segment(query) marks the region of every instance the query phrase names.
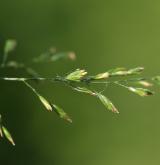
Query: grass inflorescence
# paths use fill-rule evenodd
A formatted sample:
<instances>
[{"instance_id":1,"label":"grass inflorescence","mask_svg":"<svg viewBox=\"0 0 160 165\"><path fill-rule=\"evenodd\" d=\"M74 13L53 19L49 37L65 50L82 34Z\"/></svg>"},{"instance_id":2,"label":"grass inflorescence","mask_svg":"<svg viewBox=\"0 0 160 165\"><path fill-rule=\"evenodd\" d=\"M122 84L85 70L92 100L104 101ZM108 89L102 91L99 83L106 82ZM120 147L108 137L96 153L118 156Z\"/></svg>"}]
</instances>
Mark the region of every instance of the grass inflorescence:
<instances>
[{"instance_id":1,"label":"grass inflorescence","mask_svg":"<svg viewBox=\"0 0 160 165\"><path fill-rule=\"evenodd\" d=\"M149 78L142 77L141 75L144 69L143 67L138 67L130 69L123 68L123 67L107 70L104 72L98 73L94 75L89 75L85 69L76 69L69 73L61 76L57 76L48 78L43 77L32 68L16 61L12 61L8 60L9 54L16 49L17 41L13 39L7 39L4 49L4 53L1 65L1 68L6 68L21 69L25 70L29 77L0 77L0 80L9 81L14 81L21 82L34 93L47 111L50 112L54 111L60 118L72 124L72 120L66 112L60 106L56 105L56 103L52 101L48 101L48 99L40 94L30 83L32 81L36 82L46 81L62 83L66 86L70 87L74 91L86 94L95 97L100 100L104 107L114 113L119 113L118 109L115 106L109 98L105 94L106 86L111 85L118 85L118 86L126 89L131 92L143 97L146 96L150 96L155 93L151 90L147 88L151 87L155 83L160 84L160 76L156 76ZM55 48L50 48L49 50L39 56L34 58L31 62L36 63L45 62L50 63L58 61L56 60L68 59L73 61L77 58L74 52L57 52ZM3 125L2 121L2 117L0 114L0 137L6 137L11 144L15 145L12 137L7 128ZM93 84L102 85L104 86L102 91L98 91L94 89ZM111 79L116 76L118 80Z\"/></svg>"}]
</instances>

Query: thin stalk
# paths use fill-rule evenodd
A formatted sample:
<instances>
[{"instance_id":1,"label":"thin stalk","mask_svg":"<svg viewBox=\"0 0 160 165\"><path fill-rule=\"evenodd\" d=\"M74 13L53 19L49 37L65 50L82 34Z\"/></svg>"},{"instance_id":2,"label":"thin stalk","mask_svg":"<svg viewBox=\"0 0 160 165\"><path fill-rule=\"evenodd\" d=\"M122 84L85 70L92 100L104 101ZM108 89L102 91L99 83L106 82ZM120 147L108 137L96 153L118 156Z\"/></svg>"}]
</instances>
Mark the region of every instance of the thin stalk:
<instances>
[{"instance_id":1,"label":"thin stalk","mask_svg":"<svg viewBox=\"0 0 160 165\"><path fill-rule=\"evenodd\" d=\"M39 94L30 84L25 81L21 81L24 82L25 85L29 88L38 96L39 96Z\"/></svg>"},{"instance_id":2,"label":"thin stalk","mask_svg":"<svg viewBox=\"0 0 160 165\"><path fill-rule=\"evenodd\" d=\"M85 81L73 82L65 79L64 77L57 76L52 78L40 77L30 77L32 78L23 77L19 78L15 77L0 77L0 80L13 81L31 81L35 80L40 81L45 81L58 82L62 82L68 85L71 83L78 84L105 84L103 85L107 84L105 85L110 84L114 84L125 87L126 88L128 87L122 84L124 83L135 82L137 82L137 79L132 79L118 80L102 81L89 81L91 82ZM151 80L151 78L142 78L142 80Z\"/></svg>"},{"instance_id":3,"label":"thin stalk","mask_svg":"<svg viewBox=\"0 0 160 165\"><path fill-rule=\"evenodd\" d=\"M54 78L47 78L39 77L33 78L35 77L31 78L27 78L23 77L19 78L15 77L1 77L0 80L13 81L24 81L35 80L42 81L51 80Z\"/></svg>"},{"instance_id":4,"label":"thin stalk","mask_svg":"<svg viewBox=\"0 0 160 165\"><path fill-rule=\"evenodd\" d=\"M125 85L120 83L119 81L116 81L113 83L117 85L128 89L129 87Z\"/></svg>"}]
</instances>

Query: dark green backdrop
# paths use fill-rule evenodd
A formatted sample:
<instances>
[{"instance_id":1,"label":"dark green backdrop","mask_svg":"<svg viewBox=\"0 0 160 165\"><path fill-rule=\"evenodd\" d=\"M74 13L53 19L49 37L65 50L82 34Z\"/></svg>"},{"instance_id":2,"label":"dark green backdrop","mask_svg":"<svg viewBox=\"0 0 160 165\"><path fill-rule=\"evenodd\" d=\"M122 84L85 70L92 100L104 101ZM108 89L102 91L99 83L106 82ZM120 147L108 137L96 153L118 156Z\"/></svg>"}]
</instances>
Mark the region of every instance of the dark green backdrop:
<instances>
[{"instance_id":1,"label":"dark green backdrop","mask_svg":"<svg viewBox=\"0 0 160 165\"><path fill-rule=\"evenodd\" d=\"M105 94L111 98L120 111L120 115L115 115L106 110L98 101L91 97L76 93L61 85L46 83L40 84L37 88L44 96L62 106L73 117L73 125L67 124L61 120L54 114L48 114L33 94L20 83L8 82L0 82L0 111L4 117L5 123L11 131L16 142L16 148L9 145L7 141L0 141L0 164L5 165L95 165L148 165L160 163L160 159L159 155L160 149L160 101L160 89L156 88L157 92L155 96L147 98L141 98L122 89L115 87L109 88ZM148 76L160 73L160 1L156 0L120 0L55 0L0 0L0 47L2 56L2 49L5 39L10 38L16 38L18 42L18 47L15 54L10 58L27 62L33 57L38 55L52 45L63 51L70 50L75 51L78 57L76 62L62 61L49 65L42 64L33 66L43 75L51 77L57 74L61 74L77 68L85 68L92 74L107 70L108 69L121 66L128 67L144 66L147 70L145 74ZM1 76L8 74L8 76L19 75L24 73L13 71L1 70Z\"/></svg>"}]
</instances>

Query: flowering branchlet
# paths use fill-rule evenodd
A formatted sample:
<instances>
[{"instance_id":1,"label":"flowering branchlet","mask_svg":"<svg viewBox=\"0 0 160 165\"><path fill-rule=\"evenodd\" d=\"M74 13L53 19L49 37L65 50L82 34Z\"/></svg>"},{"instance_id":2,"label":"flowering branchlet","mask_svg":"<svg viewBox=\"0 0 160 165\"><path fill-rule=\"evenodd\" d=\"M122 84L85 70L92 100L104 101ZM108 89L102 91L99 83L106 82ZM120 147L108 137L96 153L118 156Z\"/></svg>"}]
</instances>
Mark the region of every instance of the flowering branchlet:
<instances>
[{"instance_id":1,"label":"flowering branchlet","mask_svg":"<svg viewBox=\"0 0 160 165\"><path fill-rule=\"evenodd\" d=\"M77 69L73 72L72 72L65 77L66 80L80 82L84 77L85 75L86 77L87 73L85 70Z\"/></svg>"},{"instance_id":2,"label":"flowering branchlet","mask_svg":"<svg viewBox=\"0 0 160 165\"><path fill-rule=\"evenodd\" d=\"M138 88L130 87L128 89L133 92L141 96L149 96L154 94L155 93L147 89L142 88Z\"/></svg>"},{"instance_id":3,"label":"flowering branchlet","mask_svg":"<svg viewBox=\"0 0 160 165\"><path fill-rule=\"evenodd\" d=\"M10 132L8 130L3 124L2 121L2 117L0 114L0 138L1 138L5 137L14 147L15 145L15 143Z\"/></svg>"},{"instance_id":4,"label":"flowering branchlet","mask_svg":"<svg viewBox=\"0 0 160 165\"><path fill-rule=\"evenodd\" d=\"M110 100L105 96L99 93L96 93L97 96L106 108L111 111L115 113L119 113L119 112Z\"/></svg>"},{"instance_id":5,"label":"flowering branchlet","mask_svg":"<svg viewBox=\"0 0 160 165\"><path fill-rule=\"evenodd\" d=\"M138 67L136 68L131 69L127 70L126 68L117 68L109 71L109 75L112 76L123 76L132 75L139 74L145 69L142 67Z\"/></svg>"},{"instance_id":6,"label":"flowering branchlet","mask_svg":"<svg viewBox=\"0 0 160 165\"><path fill-rule=\"evenodd\" d=\"M61 118L71 123L72 123L72 120L66 112L59 106L54 103L49 101L46 97L44 97L31 85L29 81L34 81L38 82L45 81L49 81L52 83L57 82L62 83L76 91L81 93L90 95L100 100L105 107L105 108L114 113L119 113L119 112L110 99L106 97L104 93L108 86L108 85L115 84L124 88L140 96L149 96L155 93L148 89L147 88L152 86L155 81L160 86L160 76L156 76L152 78L134 77L140 75L144 69L143 67L138 67L131 69L121 68L117 68L105 71L94 75L88 75L87 71L83 69L77 69L70 73L63 76L57 76L49 78L41 77L34 69L16 61L7 61L8 56L10 52L14 50L17 44L16 40L7 40L4 49L4 53L2 62L1 67L17 69L22 69L30 76L29 78L21 77L1 77L0 80L11 81L16 81L24 83L38 98L46 110L50 112L53 111ZM75 60L76 57L74 52L57 52L55 48L51 48L46 52L35 58L34 58L32 62L54 62L61 59L66 59ZM7 128L3 125L1 115L0 116L0 138L5 137L13 145L15 145L14 141L10 133ZM133 78L129 78L116 80L112 79L112 77L124 77L122 76L128 77L134 76ZM103 86L101 91L95 90L98 88L94 88L93 84L95 85L99 84ZM144 88L140 88L143 86Z\"/></svg>"},{"instance_id":7,"label":"flowering branchlet","mask_svg":"<svg viewBox=\"0 0 160 165\"><path fill-rule=\"evenodd\" d=\"M71 123L72 123L72 119L70 118L66 112L64 112L64 110L58 106L54 104L51 104L54 110L58 115L59 117Z\"/></svg>"}]
</instances>

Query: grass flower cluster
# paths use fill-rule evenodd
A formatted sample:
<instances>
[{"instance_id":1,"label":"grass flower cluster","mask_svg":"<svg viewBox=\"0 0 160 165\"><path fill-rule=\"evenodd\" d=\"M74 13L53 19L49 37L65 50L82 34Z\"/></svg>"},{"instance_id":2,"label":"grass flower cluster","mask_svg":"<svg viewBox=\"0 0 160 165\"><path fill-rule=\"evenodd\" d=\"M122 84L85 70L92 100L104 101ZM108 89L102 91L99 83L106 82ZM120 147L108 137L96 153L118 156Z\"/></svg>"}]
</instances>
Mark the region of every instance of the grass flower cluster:
<instances>
[{"instance_id":1,"label":"grass flower cluster","mask_svg":"<svg viewBox=\"0 0 160 165\"><path fill-rule=\"evenodd\" d=\"M45 81L49 81L52 83L56 82L64 84L73 90L82 93L90 95L97 98L103 104L105 108L114 113L119 113L119 111L108 97L104 95L104 93L108 86L113 84L128 90L142 97L146 96L150 96L154 94L154 92L148 88L153 86L154 82L160 85L160 76L157 76L149 78L142 77L142 73L144 69L143 67L138 67L130 69L122 68L118 68L107 70L101 73L98 73L94 75L89 75L85 69L77 69L67 74L61 76L57 76L48 78L42 77L32 68L27 66L23 63L20 63L16 61L10 61L8 57L12 51L14 51L17 45L17 41L13 39L9 39L5 42L4 51L2 59L1 68L24 69L28 75L28 77L7 77L9 76L4 77L0 77L0 80L9 81L13 81L22 82L27 88L31 90L40 102L48 112L54 111L60 118L72 124L72 120L70 117L60 106L56 105L56 103L48 101L48 99L41 95L35 88L31 86L30 81L38 82ZM33 63L48 62L56 62L57 60L64 59L75 60L76 56L74 52L57 52L55 48L51 48L46 52L37 57L32 60ZM15 144L11 135L7 128L3 124L2 120L2 116L0 114L0 138L6 137L11 144L15 146ZM103 85L102 90L98 91L93 88L92 84ZM112 77L117 77L117 80L112 79Z\"/></svg>"}]
</instances>

